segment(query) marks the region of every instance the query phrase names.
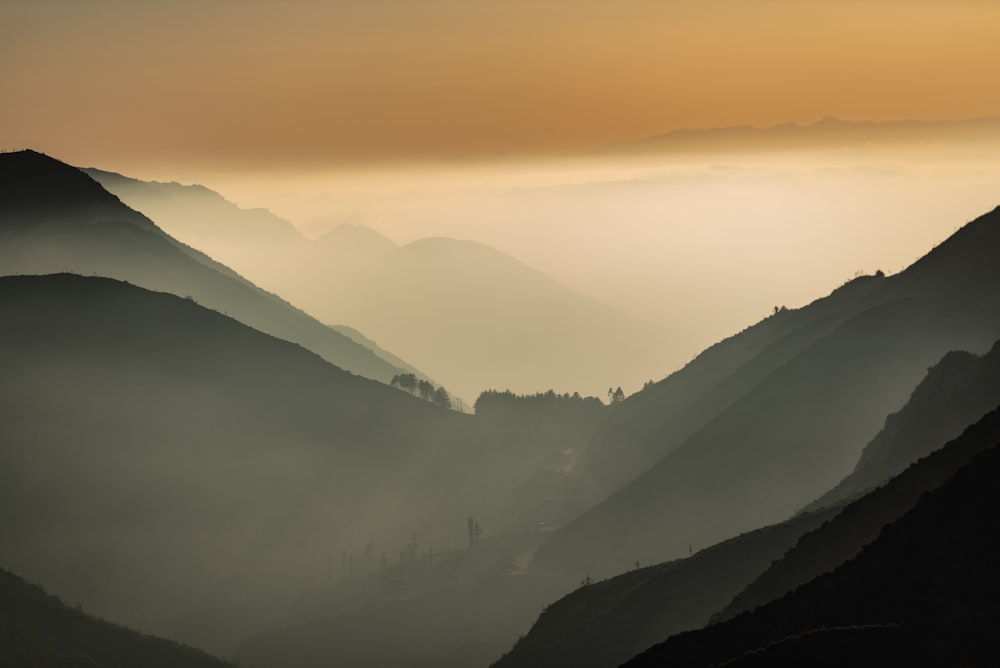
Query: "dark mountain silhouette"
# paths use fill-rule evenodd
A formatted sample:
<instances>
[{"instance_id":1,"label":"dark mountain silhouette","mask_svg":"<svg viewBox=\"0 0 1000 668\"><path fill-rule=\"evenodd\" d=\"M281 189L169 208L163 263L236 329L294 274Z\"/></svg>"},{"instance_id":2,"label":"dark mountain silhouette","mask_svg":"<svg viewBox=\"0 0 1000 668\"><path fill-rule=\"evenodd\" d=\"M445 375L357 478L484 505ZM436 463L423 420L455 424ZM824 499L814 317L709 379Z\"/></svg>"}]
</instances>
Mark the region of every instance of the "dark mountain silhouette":
<instances>
[{"instance_id":1,"label":"dark mountain silhouette","mask_svg":"<svg viewBox=\"0 0 1000 668\"><path fill-rule=\"evenodd\" d=\"M911 463L930 453L959 434L968 425L1000 403L1000 341L987 354L981 357L962 351L952 351L931 369L902 409L888 417L883 428L865 448L854 470L834 488L808 506L814 508L858 495L884 482L904 469Z\"/></svg>"},{"instance_id":2,"label":"dark mountain silhouette","mask_svg":"<svg viewBox=\"0 0 1000 668\"><path fill-rule=\"evenodd\" d=\"M4 430L0 479L0 559L13 568L109 618L203 646L222 648L287 592L308 586L309 571L326 572L326 557L373 542L392 552L413 530L433 538L452 525L460 532L463 515L451 519L445 510L481 507L490 527L502 524L503 491L516 483L502 475L527 463L494 450L474 432L473 420L338 369L303 348L265 335L187 300L105 279L57 275L0 278L0 420Z\"/></svg>"},{"instance_id":3,"label":"dark mountain silhouette","mask_svg":"<svg viewBox=\"0 0 1000 668\"><path fill-rule=\"evenodd\" d=\"M915 505L921 495L947 482L955 472L1000 438L1000 410L993 410L943 447L916 462L884 485L870 492L847 506L829 522L802 537L788 553L775 562L716 616L718 620L727 619L776 599L856 556L864 546L875 540L882 528L899 518Z\"/></svg>"},{"instance_id":4,"label":"dark mountain silhouette","mask_svg":"<svg viewBox=\"0 0 1000 668\"><path fill-rule=\"evenodd\" d=\"M97 666L112 668L131 668L138 666L153 668L222 668L233 665L191 648L115 625L87 614L83 610L70 607L38 586L30 583L4 569L0 569L0 664L8 668L69 668Z\"/></svg>"},{"instance_id":5,"label":"dark mountain silhouette","mask_svg":"<svg viewBox=\"0 0 1000 668\"><path fill-rule=\"evenodd\" d=\"M995 558L1000 542L1000 520L993 510L1000 502L1000 488L995 484L1000 471L998 413L991 413L989 427L981 423L965 433L984 428L980 437L991 444L942 486L921 496L913 508L879 532L877 538L854 558L765 606L702 630L677 635L637 656L627 666L790 665L856 665L985 666L1000 663L995 631L998 620L995 602L1000 590Z\"/></svg>"},{"instance_id":6,"label":"dark mountain silhouette","mask_svg":"<svg viewBox=\"0 0 1000 668\"><path fill-rule=\"evenodd\" d=\"M380 554L393 566L415 534L428 549L465 543L465 521L471 513L489 536L545 522L553 496L566 487L567 473L551 467L553 456L577 426L574 415L539 422L538 434L509 433L334 367L304 348L266 335L189 300L107 279L66 275L0 277L0 425L0 560L108 619L226 653L240 637L288 618L291 601L301 592L315 592L380 570ZM504 599L505 588L474 585L470 574L469 595L457 598L428 590L422 594L459 607L438 612L455 620L470 617L477 606L506 605L516 629L526 626L537 612L539 591L566 591L556 578L546 590L524 581L523 596ZM413 663L481 642L500 651L495 639L514 630L496 632L484 621L460 638L437 634L437 645L426 640L413 651ZM518 551L518 572L544 533ZM379 600L401 600L401 592L390 587Z\"/></svg>"},{"instance_id":7,"label":"dark mountain silhouette","mask_svg":"<svg viewBox=\"0 0 1000 668\"><path fill-rule=\"evenodd\" d=\"M250 326L303 345L346 370L386 382L401 371L359 344L325 326L271 294L266 293L227 268L165 234L145 216L129 208L78 169L33 151L0 154L0 274L41 274L66 271L87 275L104 275L154 289L192 297L200 303L232 315Z\"/></svg>"},{"instance_id":8,"label":"dark mountain silhouette","mask_svg":"<svg viewBox=\"0 0 1000 668\"><path fill-rule=\"evenodd\" d=\"M899 408L928 368L951 349L985 351L1000 335L1000 268L994 260L1000 247L1000 208L973 221L900 275L868 281L875 284L841 308L822 301L798 312L776 312L775 324L749 330L750 342L741 347L743 335L715 351L721 358L726 350L737 350L737 369L716 384L692 374L663 381L622 404L607 420L617 420L616 413L637 408L650 422L626 429L641 436L631 450L662 451L666 456L632 482L554 534L537 552L533 568L600 577L627 569L633 562L657 562L683 554L690 544L698 548L763 525L778 522L838 483L857 461L863 447L879 429L886 415ZM680 414L682 423L705 421L677 439L670 436L671 420ZM740 366L738 354L770 338L775 341ZM676 407L668 401L689 382L695 389ZM593 449L613 448L616 440L605 437ZM617 454L623 459L631 456L626 442ZM783 319L792 329L786 336L779 336Z\"/></svg>"},{"instance_id":9,"label":"dark mountain silhouette","mask_svg":"<svg viewBox=\"0 0 1000 668\"><path fill-rule=\"evenodd\" d=\"M641 651L675 633L703 627L715 613L794 544L798 537L835 514L836 510L828 509L818 513L805 514L791 520L752 532L700 551L691 557L636 569L606 580L587 583L546 608L528 633L499 661L494 664L497 668L617 666Z\"/></svg>"},{"instance_id":10,"label":"dark mountain silhouette","mask_svg":"<svg viewBox=\"0 0 1000 668\"><path fill-rule=\"evenodd\" d=\"M609 146L603 153L663 153L767 151L825 149L860 149L875 146L912 145L926 145L931 142L976 143L991 139L1000 139L1000 118L988 117L950 121L915 121L855 122L826 117L809 126L788 123L762 128L746 125L699 129L683 129L664 134Z\"/></svg>"},{"instance_id":11,"label":"dark mountain silhouette","mask_svg":"<svg viewBox=\"0 0 1000 668\"><path fill-rule=\"evenodd\" d=\"M883 486L846 506L828 506L820 513L803 513L776 525L745 534L702 551L691 557L628 573L580 589L548 608L525 637L497 666L616 666L646 647L682 631L701 628L711 619L724 619L769 602L856 556L885 526L910 510L923 493L938 487L1000 437L1000 409L979 421L959 438L916 463ZM924 417L910 407L915 402L934 415L953 405L954 379L941 371L957 356L952 352L930 370L901 414L901 428L915 434L908 421L926 425ZM966 378L981 378L994 363L986 357L979 359L980 373L967 369Z\"/></svg>"}]
</instances>

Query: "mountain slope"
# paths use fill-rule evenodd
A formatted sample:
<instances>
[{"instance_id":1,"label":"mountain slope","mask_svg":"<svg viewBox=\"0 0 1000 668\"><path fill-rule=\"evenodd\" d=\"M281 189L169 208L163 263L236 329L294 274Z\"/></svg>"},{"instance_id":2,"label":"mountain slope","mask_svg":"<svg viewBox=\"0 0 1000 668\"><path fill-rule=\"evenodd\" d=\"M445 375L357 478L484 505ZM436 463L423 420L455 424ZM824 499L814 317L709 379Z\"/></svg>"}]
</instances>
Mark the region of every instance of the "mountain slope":
<instances>
[{"instance_id":1,"label":"mountain slope","mask_svg":"<svg viewBox=\"0 0 1000 668\"><path fill-rule=\"evenodd\" d=\"M1000 520L992 510L1000 503L1000 488L995 483L1000 471L1000 451L994 444L938 489L923 495L913 509L881 531L877 539L854 559L756 611L702 630L678 635L629 661L628 666L670 665L675 666L741 665L995 665L1000 659L994 631L998 620L995 601L1000 592L1000 577L995 566L995 554L1000 545Z\"/></svg>"},{"instance_id":2,"label":"mountain slope","mask_svg":"<svg viewBox=\"0 0 1000 668\"><path fill-rule=\"evenodd\" d=\"M944 443L958 436L963 429L1000 403L1000 341L989 352L981 357L962 351L950 352L928 372L927 376L917 387L904 407L887 418L884 427L864 449L854 470L835 487L807 507L815 508L860 494L896 475L911 463L927 455Z\"/></svg>"},{"instance_id":3,"label":"mountain slope","mask_svg":"<svg viewBox=\"0 0 1000 668\"><path fill-rule=\"evenodd\" d=\"M826 507L820 514L806 513L709 548L691 557L632 572L578 590L547 609L529 632L497 666L615 666L647 647L681 631L700 628L712 620L726 619L772 601L856 556L864 546L875 539L882 527L907 513L925 492L941 486L1000 436L1000 410L995 410L944 447L906 469L892 480L849 505ZM913 396L938 396L936 403L921 402L923 409L939 413L947 402L942 399L949 384L939 370L955 355L951 353L925 377ZM908 407L900 413L910 419L915 415Z\"/></svg>"},{"instance_id":4,"label":"mountain slope","mask_svg":"<svg viewBox=\"0 0 1000 668\"><path fill-rule=\"evenodd\" d=\"M199 210L203 189L109 177L106 172L90 172L129 204L150 212L155 220L184 241L202 249L327 323L346 323L426 372L471 404L481 391L492 388L528 393L551 389L603 396L609 386L635 387L662 371L663 349L651 327L574 291L511 257L482 244L445 238L422 239L400 248L370 228L343 223L312 243L271 242L276 232L248 224L241 228L224 221L217 225L209 203ZM185 222L192 218L202 221L196 229ZM160 196L169 189L170 200Z\"/></svg>"},{"instance_id":5,"label":"mountain slope","mask_svg":"<svg viewBox=\"0 0 1000 668\"><path fill-rule=\"evenodd\" d=\"M886 414L898 409L928 368L951 349L984 350L1000 336L1000 269L994 261L1000 249L1000 208L972 222L905 272L884 280L822 326L819 337L812 337L784 362L768 360L761 379L727 405L636 480L554 534L537 552L533 568L578 574L606 575L626 569L636 561L655 562L679 556L690 545L703 546L782 519L834 486L851 470L864 446L879 429ZM661 434L649 428L648 446L654 448ZM760 359L759 355L729 376L734 379Z\"/></svg>"},{"instance_id":6,"label":"mountain slope","mask_svg":"<svg viewBox=\"0 0 1000 668\"><path fill-rule=\"evenodd\" d=\"M348 281L329 272L326 291L300 297L307 308L329 319L337 312L378 341L436 377L444 378L452 389L469 401L485 389L494 388L526 393L554 389L603 396L608 386L639 384L658 363L657 346L649 329L615 310L568 289L551 278L494 249L479 243L442 238L422 239L370 260L351 274L353 290L340 289Z\"/></svg>"},{"instance_id":7,"label":"mountain slope","mask_svg":"<svg viewBox=\"0 0 1000 668\"><path fill-rule=\"evenodd\" d=\"M502 505L502 490L511 483L470 419L336 368L305 349L261 333L187 300L102 278L57 275L0 278L0 425L0 561L108 618L205 647L225 650L293 593L309 585L309 572L325 571L328 555L361 550L368 541L391 551L415 530L438 542L463 520L451 518L444 508L485 506L485 493ZM515 467L508 453L503 453L504 466Z\"/></svg>"},{"instance_id":8,"label":"mountain slope","mask_svg":"<svg viewBox=\"0 0 1000 668\"><path fill-rule=\"evenodd\" d=\"M81 171L33 151L0 154L0 274L40 274L69 271L86 275L105 275L153 289L191 297L212 308L233 315L250 326L300 344L349 371L387 382L400 370L347 337L333 331L278 298L259 289L230 270L163 233L148 218L127 207Z\"/></svg>"},{"instance_id":9,"label":"mountain slope","mask_svg":"<svg viewBox=\"0 0 1000 668\"><path fill-rule=\"evenodd\" d=\"M0 664L8 668L61 668L93 666L112 668L131 668L135 666L154 668L221 668L231 665L194 649L114 625L71 608L36 585L32 585L6 570L0 568Z\"/></svg>"},{"instance_id":10,"label":"mountain slope","mask_svg":"<svg viewBox=\"0 0 1000 668\"><path fill-rule=\"evenodd\" d=\"M710 617L792 546L801 535L835 514L837 510L827 509L754 531L702 550L690 557L630 571L609 579L585 585L545 608L535 624L501 660L493 664L496 668L561 667L615 667L648 647L676 633L705 626Z\"/></svg>"},{"instance_id":11,"label":"mountain slope","mask_svg":"<svg viewBox=\"0 0 1000 668\"><path fill-rule=\"evenodd\" d=\"M964 430L962 434L931 454L916 462L888 482L853 502L823 526L803 536L793 548L775 562L716 616L716 620L728 619L777 599L798 587L852 559L867 545L875 540L884 527L908 512L923 494L944 484L960 469L1000 439L1000 410L994 409Z\"/></svg>"}]
</instances>

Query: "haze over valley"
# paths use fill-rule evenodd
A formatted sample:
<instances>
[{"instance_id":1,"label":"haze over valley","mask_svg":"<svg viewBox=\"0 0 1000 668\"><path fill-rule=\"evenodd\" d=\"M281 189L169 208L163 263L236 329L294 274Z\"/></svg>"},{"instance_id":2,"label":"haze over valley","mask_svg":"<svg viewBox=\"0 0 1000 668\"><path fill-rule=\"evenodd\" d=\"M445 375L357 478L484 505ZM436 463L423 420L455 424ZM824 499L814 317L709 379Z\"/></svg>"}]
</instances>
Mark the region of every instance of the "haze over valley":
<instances>
[{"instance_id":1,"label":"haze over valley","mask_svg":"<svg viewBox=\"0 0 1000 668\"><path fill-rule=\"evenodd\" d=\"M0 15L0 215L0 666L165 666L485 668L676 665L999 665L996 490L1000 421L1000 99L992 82L999 9L985 2L734 3L367 1L4 3Z\"/></svg>"}]
</instances>

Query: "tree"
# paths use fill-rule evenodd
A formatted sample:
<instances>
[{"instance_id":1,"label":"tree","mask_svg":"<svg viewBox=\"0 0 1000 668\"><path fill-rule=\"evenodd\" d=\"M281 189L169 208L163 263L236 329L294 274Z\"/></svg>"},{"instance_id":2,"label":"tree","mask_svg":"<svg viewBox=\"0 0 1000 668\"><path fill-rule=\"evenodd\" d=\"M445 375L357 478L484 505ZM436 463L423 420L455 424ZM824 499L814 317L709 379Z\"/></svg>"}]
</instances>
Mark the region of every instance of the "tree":
<instances>
[{"instance_id":1,"label":"tree","mask_svg":"<svg viewBox=\"0 0 1000 668\"><path fill-rule=\"evenodd\" d=\"M426 380L420 380L418 384L418 390L421 398L427 401L433 400L435 392L435 389L433 384Z\"/></svg>"},{"instance_id":2,"label":"tree","mask_svg":"<svg viewBox=\"0 0 1000 668\"><path fill-rule=\"evenodd\" d=\"M398 374L393 377L390 382L390 385L407 391L414 394L418 387L418 380L415 374L411 373L406 374Z\"/></svg>"},{"instance_id":3,"label":"tree","mask_svg":"<svg viewBox=\"0 0 1000 668\"><path fill-rule=\"evenodd\" d=\"M435 391L433 397L433 403L443 408L450 409L451 407L451 402L450 397L446 389L442 386Z\"/></svg>"}]
</instances>

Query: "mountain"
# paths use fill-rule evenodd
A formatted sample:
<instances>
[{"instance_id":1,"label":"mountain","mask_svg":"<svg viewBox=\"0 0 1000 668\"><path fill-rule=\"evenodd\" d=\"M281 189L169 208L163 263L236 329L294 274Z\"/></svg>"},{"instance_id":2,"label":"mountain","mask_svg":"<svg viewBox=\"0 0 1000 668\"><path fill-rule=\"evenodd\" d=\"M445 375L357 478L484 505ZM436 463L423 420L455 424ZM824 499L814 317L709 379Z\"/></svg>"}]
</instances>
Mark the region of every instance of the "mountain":
<instances>
[{"instance_id":1,"label":"mountain","mask_svg":"<svg viewBox=\"0 0 1000 668\"><path fill-rule=\"evenodd\" d=\"M704 427L709 422L803 351L827 335L862 308L866 297L885 283L884 275L856 277L827 296L799 309L778 309L773 315L710 347L675 373L616 404L598 427L587 450L587 459L583 462L584 474L590 484L609 493L631 481Z\"/></svg>"},{"instance_id":2,"label":"mountain","mask_svg":"<svg viewBox=\"0 0 1000 668\"><path fill-rule=\"evenodd\" d=\"M837 509L826 509L818 513L805 514L788 521L748 533L700 551L689 557L633 570L606 580L585 582L576 590L546 607L531 628L494 666L498 668L559 667L615 667L643 650L675 633L700 628L738 593L788 550L801 535L836 514Z\"/></svg>"},{"instance_id":3,"label":"mountain","mask_svg":"<svg viewBox=\"0 0 1000 668\"><path fill-rule=\"evenodd\" d=\"M109 279L65 275L0 277L0 418L0 562L108 619L226 654L245 636L311 616L296 601L303 596L349 589L363 577L381 583L378 601L413 614L420 606L390 603L414 597L409 587L423 579L385 580L382 576L410 563L416 541L435 556L466 544L466 519L473 515L485 536L471 556L484 562L480 570L465 570L417 594L457 606L439 613L470 620L477 609L505 604L515 629L528 625L544 592L566 591L558 578L524 577L521 597L478 579L520 571L545 533L527 531L557 513L568 475L559 468L560 445L572 438L581 411L592 423L605 408L598 400L566 397L565 403L582 405L580 411L536 419L538 435L493 428L507 419L487 411L484 420L446 410L382 384L343 371L301 347L265 334L189 300ZM485 619L461 638L442 632L416 646L412 662L427 661L465 645L495 641L498 633ZM518 566L496 573L497 554L487 546L518 537L503 559ZM450 596L455 582L468 581L467 596Z\"/></svg>"},{"instance_id":4,"label":"mountain","mask_svg":"<svg viewBox=\"0 0 1000 668\"><path fill-rule=\"evenodd\" d=\"M87 275L105 275L150 288L190 297L214 309L231 314L250 326L303 345L346 370L386 382L401 371L359 344L325 326L271 294L266 293L227 268L162 232L149 218L129 208L78 169L33 151L0 154L0 274L40 274L69 271Z\"/></svg>"},{"instance_id":5,"label":"mountain","mask_svg":"<svg viewBox=\"0 0 1000 668\"><path fill-rule=\"evenodd\" d=\"M659 346L649 328L617 311L570 290L553 279L492 248L479 243L443 238L419 240L374 258L351 272L350 279L337 277L332 268L343 264L331 263L325 290L295 297L310 311L329 320L337 313L387 347L447 383L454 393L470 399L486 388L506 388L522 393L562 388L603 396L609 386L641 382L657 364Z\"/></svg>"},{"instance_id":6,"label":"mountain","mask_svg":"<svg viewBox=\"0 0 1000 668\"><path fill-rule=\"evenodd\" d=\"M1000 521L992 510L1000 501L1000 490L995 483L1000 471L1000 451L996 446L999 434L993 430L990 446L939 488L921 496L914 507L884 529L854 559L758 609L704 629L674 636L624 665L635 666L782 665L919 665L923 666L996 665L1000 657L994 631L999 620L994 603L1000 592L1000 578L994 565L996 551L1000 546Z\"/></svg>"},{"instance_id":7,"label":"mountain","mask_svg":"<svg viewBox=\"0 0 1000 668\"><path fill-rule=\"evenodd\" d=\"M632 445L607 438L592 443L593 457L628 458L632 452L661 453L658 462L598 505L555 532L538 551L531 567L544 571L603 577L629 568L635 561L656 562L680 556L691 546L701 547L785 518L845 478L888 413L899 409L925 372L949 350L984 351L1000 336L1000 269L995 261L1000 245L1000 212L1000 208L970 223L908 269L893 277L875 277L846 297L841 293L797 312L775 313L774 324L753 328L706 356L698 366L709 366L712 357L721 357L723 372L701 376L696 369L648 388L606 418L620 423L622 411L633 410L647 424L626 427L640 437ZM688 426L678 436L670 433L673 418ZM670 405L672 396L680 396L679 405ZM735 363L724 354L736 350ZM782 336L782 320L791 331Z\"/></svg>"},{"instance_id":8,"label":"mountain","mask_svg":"<svg viewBox=\"0 0 1000 668\"><path fill-rule=\"evenodd\" d=\"M924 121L852 122L827 116L811 125L804 126L793 123L786 123L764 128L746 125L699 129L680 129L661 135L644 138L607 147L601 153L660 153L771 151L821 149L865 149L874 146L913 145L925 145L929 142L959 142L976 143L1000 138L1000 117L986 117L962 120Z\"/></svg>"},{"instance_id":9,"label":"mountain","mask_svg":"<svg viewBox=\"0 0 1000 668\"><path fill-rule=\"evenodd\" d=\"M272 220L268 229L249 220L251 213L229 204L228 214L215 213L222 196L207 197L204 187L140 182L97 170L88 171L129 205L150 213L160 225L186 243L198 247L327 323L347 323L447 386L450 392L470 403L486 388L502 388L524 394L551 389L603 396L608 387L637 386L659 372L667 356L652 327L574 291L512 257L483 244L444 238L421 239L401 247L368 227L342 223L314 242L286 242L284 221ZM243 226L235 222L242 215L249 218Z\"/></svg>"},{"instance_id":10,"label":"mountain","mask_svg":"<svg viewBox=\"0 0 1000 668\"><path fill-rule=\"evenodd\" d=\"M1000 439L1000 409L994 409L963 431L960 435L932 453L917 461L882 486L869 492L847 506L829 522L803 536L794 547L774 563L714 617L715 621L728 619L777 599L800 586L852 559L878 537L883 528L900 518L914 506L922 495L944 484L960 469Z\"/></svg>"},{"instance_id":11,"label":"mountain","mask_svg":"<svg viewBox=\"0 0 1000 668\"><path fill-rule=\"evenodd\" d=\"M491 450L469 418L334 367L303 348L268 336L189 300L102 278L57 275L0 278L0 421L4 426L0 458L0 561L107 618L201 646L225 650L292 593L310 585L310 573L322 572L325 583L329 555L361 551L368 542L392 553L414 531L441 545L452 530L463 531L464 516L450 518L447 508L483 508L483 522L500 525L504 492L516 483L503 475L525 459Z\"/></svg>"},{"instance_id":12,"label":"mountain","mask_svg":"<svg viewBox=\"0 0 1000 668\"><path fill-rule=\"evenodd\" d=\"M1000 403L1000 341L987 354L980 357L964 351L951 351L930 370L902 409L888 417L883 428L864 449L854 470L831 490L808 506L814 508L858 495L896 475L911 463L925 456L944 443L959 435L963 429Z\"/></svg>"},{"instance_id":13,"label":"mountain","mask_svg":"<svg viewBox=\"0 0 1000 668\"><path fill-rule=\"evenodd\" d=\"M819 512L802 513L778 524L745 534L683 559L635 571L586 586L548 607L528 633L496 666L616 666L642 650L679 632L701 628L715 621L726 619L774 600L856 556L864 546L875 540L882 528L908 512L923 494L940 486L1000 437L1000 408L966 429L962 435L909 467L886 484L847 505L828 505ZM911 410L912 403L939 415L951 402L948 391L955 383L939 371L957 355L951 352L928 373L897 420L910 433L920 433L909 427L927 423L918 411ZM980 370L986 372L991 363L980 359ZM982 376L970 371L969 377Z\"/></svg>"},{"instance_id":14,"label":"mountain","mask_svg":"<svg viewBox=\"0 0 1000 668\"><path fill-rule=\"evenodd\" d=\"M80 608L72 608L42 589L5 570L0 568L0 664L8 668L62 668L96 666L111 668L131 668L135 666L154 668L222 668L232 665L185 646L114 625L85 613Z\"/></svg>"}]
</instances>

